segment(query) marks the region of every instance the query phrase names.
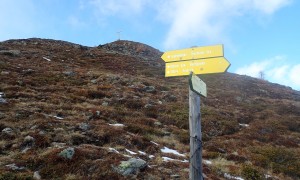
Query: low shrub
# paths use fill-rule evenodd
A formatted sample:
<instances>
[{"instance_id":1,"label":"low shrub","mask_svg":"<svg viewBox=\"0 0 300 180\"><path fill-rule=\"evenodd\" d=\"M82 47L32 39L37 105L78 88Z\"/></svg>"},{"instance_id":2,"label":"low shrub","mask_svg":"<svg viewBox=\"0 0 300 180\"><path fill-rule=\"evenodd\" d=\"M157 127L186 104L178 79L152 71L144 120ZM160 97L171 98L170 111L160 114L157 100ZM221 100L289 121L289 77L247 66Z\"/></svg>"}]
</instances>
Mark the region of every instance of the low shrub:
<instances>
[{"instance_id":1,"label":"low shrub","mask_svg":"<svg viewBox=\"0 0 300 180\"><path fill-rule=\"evenodd\" d=\"M260 180L264 179L263 176L263 174L257 170L257 169L250 165L245 165L242 167L242 171L241 173L243 177L247 180Z\"/></svg>"}]
</instances>

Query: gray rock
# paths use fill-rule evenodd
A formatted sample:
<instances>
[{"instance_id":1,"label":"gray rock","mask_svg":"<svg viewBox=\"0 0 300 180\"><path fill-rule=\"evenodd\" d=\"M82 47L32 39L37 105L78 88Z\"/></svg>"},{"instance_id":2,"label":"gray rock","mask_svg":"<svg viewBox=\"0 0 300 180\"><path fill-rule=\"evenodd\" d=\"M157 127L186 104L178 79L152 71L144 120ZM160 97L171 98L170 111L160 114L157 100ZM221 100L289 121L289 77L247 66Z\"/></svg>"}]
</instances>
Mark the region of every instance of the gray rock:
<instances>
[{"instance_id":1,"label":"gray rock","mask_svg":"<svg viewBox=\"0 0 300 180\"><path fill-rule=\"evenodd\" d=\"M30 147L26 147L20 152L23 154L27 153L27 151L31 149Z\"/></svg>"},{"instance_id":2,"label":"gray rock","mask_svg":"<svg viewBox=\"0 0 300 180\"><path fill-rule=\"evenodd\" d=\"M162 126L162 123L158 121L154 122L155 127L156 126L160 126L158 127Z\"/></svg>"},{"instance_id":3,"label":"gray rock","mask_svg":"<svg viewBox=\"0 0 300 180\"><path fill-rule=\"evenodd\" d=\"M152 93L156 91L155 87L153 86L147 86L143 88L144 91L150 93Z\"/></svg>"},{"instance_id":4,"label":"gray rock","mask_svg":"<svg viewBox=\"0 0 300 180\"><path fill-rule=\"evenodd\" d=\"M132 158L127 161L122 161L120 165L116 168L117 172L123 175L124 176L133 175L131 174L136 174L141 170L142 170L147 167L147 162L141 159Z\"/></svg>"},{"instance_id":5,"label":"gray rock","mask_svg":"<svg viewBox=\"0 0 300 180\"><path fill-rule=\"evenodd\" d=\"M66 145L66 143L52 142L51 145L51 147L58 148L64 148Z\"/></svg>"},{"instance_id":6,"label":"gray rock","mask_svg":"<svg viewBox=\"0 0 300 180\"><path fill-rule=\"evenodd\" d=\"M0 54L11 56L12 56L16 57L20 55L21 51L20 53L20 50L0 50Z\"/></svg>"},{"instance_id":7,"label":"gray rock","mask_svg":"<svg viewBox=\"0 0 300 180\"><path fill-rule=\"evenodd\" d=\"M11 72L5 71L1 71L1 75L9 75L10 73Z\"/></svg>"},{"instance_id":8,"label":"gray rock","mask_svg":"<svg viewBox=\"0 0 300 180\"><path fill-rule=\"evenodd\" d=\"M237 102L241 102L243 100L240 96L236 96L238 97L235 97L235 99Z\"/></svg>"},{"instance_id":9,"label":"gray rock","mask_svg":"<svg viewBox=\"0 0 300 180\"><path fill-rule=\"evenodd\" d=\"M28 135L28 136L25 137L23 142L27 144L32 143L36 140L33 138L33 137Z\"/></svg>"},{"instance_id":10,"label":"gray rock","mask_svg":"<svg viewBox=\"0 0 300 180\"><path fill-rule=\"evenodd\" d=\"M109 103L108 102L104 102L103 101L102 106L108 106Z\"/></svg>"},{"instance_id":11,"label":"gray rock","mask_svg":"<svg viewBox=\"0 0 300 180\"><path fill-rule=\"evenodd\" d=\"M175 95L167 94L165 95L164 95L163 99L168 102L173 102L177 101L177 97Z\"/></svg>"},{"instance_id":12,"label":"gray rock","mask_svg":"<svg viewBox=\"0 0 300 180\"><path fill-rule=\"evenodd\" d=\"M25 169L25 167L21 167L23 166L19 167L14 163L12 164L10 164L6 165L6 167L12 170L17 171L21 171Z\"/></svg>"},{"instance_id":13,"label":"gray rock","mask_svg":"<svg viewBox=\"0 0 300 180\"><path fill-rule=\"evenodd\" d=\"M143 107L148 108L150 108L154 106L151 104L147 104Z\"/></svg>"},{"instance_id":14,"label":"gray rock","mask_svg":"<svg viewBox=\"0 0 300 180\"><path fill-rule=\"evenodd\" d=\"M4 98L0 97L0 104L7 104L7 102Z\"/></svg>"},{"instance_id":15,"label":"gray rock","mask_svg":"<svg viewBox=\"0 0 300 180\"><path fill-rule=\"evenodd\" d=\"M2 92L0 92L0 97L3 98L5 97L5 94Z\"/></svg>"},{"instance_id":16,"label":"gray rock","mask_svg":"<svg viewBox=\"0 0 300 180\"><path fill-rule=\"evenodd\" d=\"M69 76L75 76L77 74L75 72L71 71L67 71L63 72L64 75Z\"/></svg>"},{"instance_id":17,"label":"gray rock","mask_svg":"<svg viewBox=\"0 0 300 180\"><path fill-rule=\"evenodd\" d=\"M22 70L22 72L26 75L32 74L34 71L33 69L25 69L27 70Z\"/></svg>"},{"instance_id":18,"label":"gray rock","mask_svg":"<svg viewBox=\"0 0 300 180\"><path fill-rule=\"evenodd\" d=\"M40 173L39 175L39 171L35 171L33 175L33 179L37 180L41 180L42 179Z\"/></svg>"},{"instance_id":19,"label":"gray rock","mask_svg":"<svg viewBox=\"0 0 300 180\"><path fill-rule=\"evenodd\" d=\"M166 136L170 136L171 134L171 133L167 131L163 131L163 135Z\"/></svg>"},{"instance_id":20,"label":"gray rock","mask_svg":"<svg viewBox=\"0 0 300 180\"><path fill-rule=\"evenodd\" d=\"M181 176L177 174L175 174L170 176L172 177L170 178L175 179L179 179Z\"/></svg>"},{"instance_id":21,"label":"gray rock","mask_svg":"<svg viewBox=\"0 0 300 180\"><path fill-rule=\"evenodd\" d=\"M96 84L97 84L98 80L97 79L93 79L92 81L91 79L91 83Z\"/></svg>"},{"instance_id":22,"label":"gray rock","mask_svg":"<svg viewBox=\"0 0 300 180\"><path fill-rule=\"evenodd\" d=\"M71 160L73 157L75 153L75 149L73 147L69 147L61 151L58 155L59 156L64 158L67 159Z\"/></svg>"},{"instance_id":23,"label":"gray rock","mask_svg":"<svg viewBox=\"0 0 300 180\"><path fill-rule=\"evenodd\" d=\"M79 125L79 129L84 130L82 131L86 131L90 129L90 125L86 123L82 123Z\"/></svg>"},{"instance_id":24,"label":"gray rock","mask_svg":"<svg viewBox=\"0 0 300 180\"><path fill-rule=\"evenodd\" d=\"M7 135L12 135L13 134L13 130L12 129L7 127L8 128L4 128L2 131L2 133L6 134Z\"/></svg>"},{"instance_id":25,"label":"gray rock","mask_svg":"<svg viewBox=\"0 0 300 180\"><path fill-rule=\"evenodd\" d=\"M29 129L34 130L38 128L38 126L36 125L33 126Z\"/></svg>"}]
</instances>

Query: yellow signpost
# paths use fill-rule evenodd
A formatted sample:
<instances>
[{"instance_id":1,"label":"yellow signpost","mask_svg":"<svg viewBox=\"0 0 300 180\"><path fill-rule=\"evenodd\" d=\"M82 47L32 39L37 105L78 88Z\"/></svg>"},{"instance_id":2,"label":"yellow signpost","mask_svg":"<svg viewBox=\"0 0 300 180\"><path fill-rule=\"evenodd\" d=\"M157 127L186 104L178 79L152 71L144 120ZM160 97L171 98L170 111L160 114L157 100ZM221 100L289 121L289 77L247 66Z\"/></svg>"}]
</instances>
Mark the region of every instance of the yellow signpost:
<instances>
[{"instance_id":1,"label":"yellow signpost","mask_svg":"<svg viewBox=\"0 0 300 180\"><path fill-rule=\"evenodd\" d=\"M212 57L220 57L224 55L223 50L223 45L215 45L213 46L196 47L192 48L177 50L169 51L164 53L161 57L166 63L169 62L179 61L196 59L200 59Z\"/></svg>"},{"instance_id":2,"label":"yellow signpost","mask_svg":"<svg viewBox=\"0 0 300 180\"><path fill-rule=\"evenodd\" d=\"M220 73L224 72L229 68L230 64L224 57L215 57L217 58L201 59L197 60L183 61L168 63L166 63L165 68L165 76L167 77L178 76L182 76L189 75L191 71L195 73L196 74L203 74Z\"/></svg>"},{"instance_id":3,"label":"yellow signpost","mask_svg":"<svg viewBox=\"0 0 300 180\"><path fill-rule=\"evenodd\" d=\"M190 140L190 168L189 179L194 180L203 180L202 167L202 141L201 124L200 101L200 95L206 97L207 95L206 84L199 78L194 74L204 74L219 73L226 72L230 65L229 61L224 58L223 45L216 45L212 46L198 47L186 49L170 51L164 53L161 58L166 62L165 69L165 75L166 77L190 75L189 78L189 118Z\"/></svg>"}]
</instances>

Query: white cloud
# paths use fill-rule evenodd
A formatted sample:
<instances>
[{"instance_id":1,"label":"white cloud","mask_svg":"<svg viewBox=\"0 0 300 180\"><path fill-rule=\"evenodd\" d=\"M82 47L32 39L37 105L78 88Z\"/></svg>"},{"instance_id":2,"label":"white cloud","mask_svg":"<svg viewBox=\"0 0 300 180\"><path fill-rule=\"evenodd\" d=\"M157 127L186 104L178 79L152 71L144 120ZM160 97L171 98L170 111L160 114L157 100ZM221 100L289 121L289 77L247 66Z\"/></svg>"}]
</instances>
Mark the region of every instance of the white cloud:
<instances>
[{"instance_id":1,"label":"white cloud","mask_svg":"<svg viewBox=\"0 0 300 180\"><path fill-rule=\"evenodd\" d=\"M226 36L226 30L234 19L236 17L247 15L257 16L257 14L270 16L280 9L290 4L293 0L183 0L158 0L154 1L148 0L88 0L89 4L94 8L98 21L101 24L106 21L108 17L116 16L120 18L129 17L128 21L136 16L140 16L147 11L152 10L151 18L159 20L168 27L164 41L164 49L171 49L178 48L179 45L185 44L196 45L189 43L197 41L211 43L215 43L225 39L225 40L230 42ZM146 24L148 20L144 20L142 23ZM152 14L156 11L156 15Z\"/></svg>"},{"instance_id":2,"label":"white cloud","mask_svg":"<svg viewBox=\"0 0 300 180\"><path fill-rule=\"evenodd\" d=\"M289 74L289 78L292 82L294 85L295 86L299 87L300 90L300 64L296 65L291 69L291 70Z\"/></svg>"},{"instance_id":3,"label":"white cloud","mask_svg":"<svg viewBox=\"0 0 300 180\"><path fill-rule=\"evenodd\" d=\"M252 13L255 15L259 12L266 15L271 15L281 8L291 3L291 0L263 0L265 1L257 0L184 0L186 1L178 0L167 0L159 9L160 14L166 22L167 22L171 25L164 44L165 48L169 49L177 46L181 42L187 42L195 38L199 38L214 42L221 39L225 36L224 33L225 28L229 25L233 18L237 16L248 15Z\"/></svg>"},{"instance_id":4,"label":"white cloud","mask_svg":"<svg viewBox=\"0 0 300 180\"><path fill-rule=\"evenodd\" d=\"M275 57L261 61L252 63L252 64L241 67L236 70L235 73L242 75L247 75L252 77L259 78L259 73L262 72L265 74L265 79L269 81L274 83L278 83L284 85L289 86L295 89L300 89L300 80L299 76L300 68L300 64L298 64L294 65L289 63L286 57L282 56L275 56Z\"/></svg>"},{"instance_id":5,"label":"white cloud","mask_svg":"<svg viewBox=\"0 0 300 180\"><path fill-rule=\"evenodd\" d=\"M291 0L254 0L254 7L259 10L266 14L271 14L278 10L279 9L291 3L293 1Z\"/></svg>"},{"instance_id":6,"label":"white cloud","mask_svg":"<svg viewBox=\"0 0 300 180\"><path fill-rule=\"evenodd\" d=\"M264 72L269 64L271 64L267 61L262 61L264 62L257 62L253 63L250 65L242 67L238 69L237 69L235 73L239 74L246 75L254 77L259 77L259 73L262 72Z\"/></svg>"},{"instance_id":7,"label":"white cloud","mask_svg":"<svg viewBox=\"0 0 300 180\"><path fill-rule=\"evenodd\" d=\"M270 77L273 77L273 79L282 80L286 77L287 77L288 71L290 69L290 65L282 65L284 66L275 67L272 69L267 71L267 75Z\"/></svg>"}]
</instances>

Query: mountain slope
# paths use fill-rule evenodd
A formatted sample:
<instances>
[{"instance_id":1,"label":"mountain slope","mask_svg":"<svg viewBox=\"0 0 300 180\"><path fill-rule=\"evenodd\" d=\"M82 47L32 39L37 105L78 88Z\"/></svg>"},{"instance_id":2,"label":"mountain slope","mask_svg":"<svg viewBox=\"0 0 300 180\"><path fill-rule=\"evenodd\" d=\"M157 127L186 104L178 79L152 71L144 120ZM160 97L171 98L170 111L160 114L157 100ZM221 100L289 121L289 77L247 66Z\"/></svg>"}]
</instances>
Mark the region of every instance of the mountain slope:
<instances>
[{"instance_id":1,"label":"mountain slope","mask_svg":"<svg viewBox=\"0 0 300 180\"><path fill-rule=\"evenodd\" d=\"M162 53L152 47L139 43L128 41L118 41L96 47L87 47L67 42L33 38L20 40L11 40L0 43L0 91L4 94L0 103L0 179L13 179L32 178L35 172L44 179L83 179L87 177L91 179L127 179L131 178L144 179L188 179L188 162L189 142L188 119L188 86L187 77L164 78L164 63L160 58ZM287 87L248 77L229 73L214 75L200 75L208 87L208 98L201 98L203 141L204 172L208 179L229 179L234 176L252 179L259 179L268 174L270 179L300 179L300 163L300 93ZM145 160L148 166L132 175L124 176L117 172L121 161L129 160L129 156ZM68 148L73 156L69 158L60 155Z\"/></svg>"}]
</instances>

